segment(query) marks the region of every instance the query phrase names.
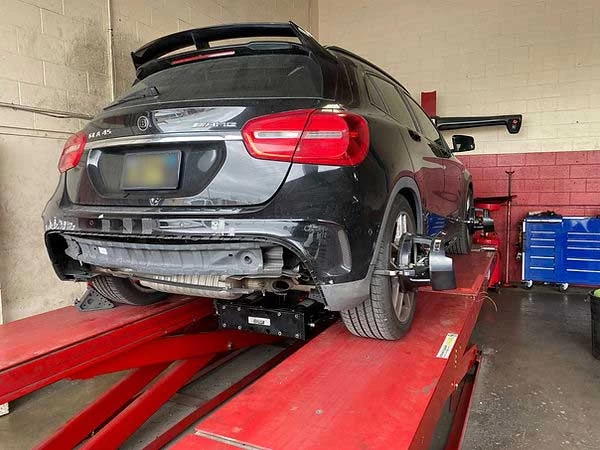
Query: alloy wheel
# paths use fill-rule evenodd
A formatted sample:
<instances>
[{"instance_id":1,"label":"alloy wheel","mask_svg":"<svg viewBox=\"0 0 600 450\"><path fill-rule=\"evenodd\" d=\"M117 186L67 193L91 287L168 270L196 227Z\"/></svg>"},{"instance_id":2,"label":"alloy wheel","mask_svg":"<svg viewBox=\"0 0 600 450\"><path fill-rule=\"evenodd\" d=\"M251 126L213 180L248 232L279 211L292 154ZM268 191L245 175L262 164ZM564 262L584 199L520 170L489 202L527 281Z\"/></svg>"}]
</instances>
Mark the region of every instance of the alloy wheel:
<instances>
[{"instance_id":1,"label":"alloy wheel","mask_svg":"<svg viewBox=\"0 0 600 450\"><path fill-rule=\"evenodd\" d=\"M409 320L414 300L414 292L410 291L406 292L402 291L398 277L390 277L392 302L395 314L399 321L403 323ZM400 256L399 251L401 238L406 233L414 233L415 228L410 216L407 212L401 211L397 218L391 244L390 261L391 268L398 268L400 260Z\"/></svg>"}]
</instances>

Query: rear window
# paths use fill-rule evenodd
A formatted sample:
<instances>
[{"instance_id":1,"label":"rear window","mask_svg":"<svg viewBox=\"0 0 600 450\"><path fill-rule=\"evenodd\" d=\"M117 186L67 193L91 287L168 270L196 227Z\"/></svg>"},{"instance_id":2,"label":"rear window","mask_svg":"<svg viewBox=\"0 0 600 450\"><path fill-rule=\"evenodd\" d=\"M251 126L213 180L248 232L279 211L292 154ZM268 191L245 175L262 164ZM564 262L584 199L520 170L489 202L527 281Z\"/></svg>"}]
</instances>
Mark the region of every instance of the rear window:
<instances>
[{"instance_id":1,"label":"rear window","mask_svg":"<svg viewBox=\"0 0 600 450\"><path fill-rule=\"evenodd\" d=\"M321 69L315 61L304 55L270 54L268 55L246 55L185 64L166 69L150 75L136 84L121 97L126 97L154 86L159 92L158 100L163 101L172 101L193 99L273 97L321 97L323 93L323 82Z\"/></svg>"}]
</instances>

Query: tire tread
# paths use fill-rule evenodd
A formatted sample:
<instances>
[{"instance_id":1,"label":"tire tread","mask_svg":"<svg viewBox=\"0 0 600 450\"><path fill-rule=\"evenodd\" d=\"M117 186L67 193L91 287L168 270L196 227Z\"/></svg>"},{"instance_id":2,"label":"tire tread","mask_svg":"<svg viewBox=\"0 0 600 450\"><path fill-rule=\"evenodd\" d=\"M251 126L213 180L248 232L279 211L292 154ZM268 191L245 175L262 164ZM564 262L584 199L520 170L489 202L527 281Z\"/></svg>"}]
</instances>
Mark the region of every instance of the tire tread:
<instances>
[{"instance_id":1,"label":"tire tread","mask_svg":"<svg viewBox=\"0 0 600 450\"><path fill-rule=\"evenodd\" d=\"M137 290L132 284L131 280L112 276L98 276L93 279L93 285L97 292L110 300L120 303L139 306L152 304L165 298L167 294L160 292L145 293Z\"/></svg>"},{"instance_id":2,"label":"tire tread","mask_svg":"<svg viewBox=\"0 0 600 450\"><path fill-rule=\"evenodd\" d=\"M370 296L360 305L341 312L342 321L351 333L357 336L382 340L396 340L402 337L408 331L414 314L414 305L410 319L406 324L402 324L396 319L391 302L388 280L385 276L373 275L370 286ZM382 245L379 249L376 258L376 269L387 269L389 264L387 260L387 245ZM403 210L412 213L409 203L402 197L398 197L398 213Z\"/></svg>"}]
</instances>

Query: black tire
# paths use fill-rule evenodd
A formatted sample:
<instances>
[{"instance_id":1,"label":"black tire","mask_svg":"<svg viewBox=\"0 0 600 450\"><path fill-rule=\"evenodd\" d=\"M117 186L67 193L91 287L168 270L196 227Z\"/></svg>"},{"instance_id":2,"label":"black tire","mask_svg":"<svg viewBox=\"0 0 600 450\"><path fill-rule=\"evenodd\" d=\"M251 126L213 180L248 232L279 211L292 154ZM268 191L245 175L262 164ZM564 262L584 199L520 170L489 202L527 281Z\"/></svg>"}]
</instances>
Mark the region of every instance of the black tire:
<instances>
[{"instance_id":1,"label":"black tire","mask_svg":"<svg viewBox=\"0 0 600 450\"><path fill-rule=\"evenodd\" d=\"M447 253L452 254L468 254L471 252L473 239L468 225L462 222L459 226L459 230L457 234L446 248ZM471 189L469 189L466 202L464 216L465 219L469 219L472 214L474 214L474 206L473 193Z\"/></svg>"},{"instance_id":2,"label":"black tire","mask_svg":"<svg viewBox=\"0 0 600 450\"><path fill-rule=\"evenodd\" d=\"M342 320L350 332L357 336L386 340L397 340L404 336L410 328L416 308L416 296L414 291L400 292L395 306L393 301L392 280L390 276L373 274L370 285L370 298L364 301L361 305L341 312ZM375 269L392 269L391 261L395 250L392 244L396 233L397 220L402 214L406 219L406 231L416 232L416 228L414 214L410 205L404 197L399 196L393 203L390 214L390 218L383 231L383 241L376 258ZM398 308L398 303L401 299L402 308Z\"/></svg>"},{"instance_id":3,"label":"black tire","mask_svg":"<svg viewBox=\"0 0 600 450\"><path fill-rule=\"evenodd\" d=\"M149 305L164 299L168 294L140 286L136 284L130 279L111 276L98 276L93 278L93 286L103 296L115 302L138 306Z\"/></svg>"}]
</instances>

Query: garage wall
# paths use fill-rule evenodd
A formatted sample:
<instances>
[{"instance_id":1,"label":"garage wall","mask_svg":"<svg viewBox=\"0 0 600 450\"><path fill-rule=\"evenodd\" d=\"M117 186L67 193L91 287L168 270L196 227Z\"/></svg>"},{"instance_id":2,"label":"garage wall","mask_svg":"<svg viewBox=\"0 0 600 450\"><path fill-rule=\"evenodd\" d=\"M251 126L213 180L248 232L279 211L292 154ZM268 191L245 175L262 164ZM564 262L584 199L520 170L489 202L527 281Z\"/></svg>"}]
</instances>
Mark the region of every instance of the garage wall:
<instances>
[{"instance_id":1,"label":"garage wall","mask_svg":"<svg viewBox=\"0 0 600 450\"><path fill-rule=\"evenodd\" d=\"M477 138L478 152L487 153L592 150L600 149L600 45L600 2L593 0L564 1L560 0L447 0L443 2L432 0L329 0L320 2L320 41L339 45L354 51L386 69L407 87L417 99L421 91L438 90L438 115L463 115L524 113L524 127L519 135L510 136L502 129L471 131Z\"/></svg>"},{"instance_id":2,"label":"garage wall","mask_svg":"<svg viewBox=\"0 0 600 450\"><path fill-rule=\"evenodd\" d=\"M519 250L517 246L522 219L530 212L541 212L552 210L564 216L593 216L600 215L600 151L572 151L568 152L544 152L513 154L487 154L464 156L460 157L473 176L475 197L506 195L508 187L507 171L513 171L512 192L516 197L513 202L510 230L511 247L509 277L513 281L519 281L521 276L521 267L515 256ZM504 239L506 226L506 209L491 213L497 230Z\"/></svg>"},{"instance_id":3,"label":"garage wall","mask_svg":"<svg viewBox=\"0 0 600 450\"><path fill-rule=\"evenodd\" d=\"M520 222L529 211L553 210L564 215L600 215L600 100L600 2L593 0L562 1L558 0L447 0L443 2L429 0L379 1L347 0L320 1L320 41L345 47L367 58L391 73L419 100L421 91L437 90L439 116L523 113L523 127L519 135L509 135L504 128L460 130L476 137L476 152L458 156L472 172L476 196L507 195L507 170L515 170L513 192L517 197L511 223L511 244L516 242ZM493 214L498 232L503 236L507 225L504 210ZM511 280L520 279L519 263L514 259L516 247L511 247Z\"/></svg>"},{"instance_id":4,"label":"garage wall","mask_svg":"<svg viewBox=\"0 0 600 450\"><path fill-rule=\"evenodd\" d=\"M108 97L107 24L105 2L80 0L41 0L25 2L14 0L0 0L0 102L63 111L73 114L92 114ZM58 175L56 167L59 153L68 134L81 128L82 122L76 118L60 119L28 111L19 111L0 106L0 274L4 319L8 321L70 303L81 290L81 286L59 282L54 275L43 246L43 229L40 217L42 209L56 186Z\"/></svg>"},{"instance_id":5,"label":"garage wall","mask_svg":"<svg viewBox=\"0 0 600 450\"><path fill-rule=\"evenodd\" d=\"M110 100L111 91L108 34L109 26L107 0L0 0L0 102L35 108L51 109L82 117L92 115ZM43 230L40 215L58 180L56 164L64 142L69 135L82 127L87 119L50 117L33 111L16 110L0 106L0 283L2 287L2 309L6 322L71 303L82 292L83 286L57 281L43 247ZM252 21L293 20L316 34L318 25L317 6L313 0L112 0L112 26L114 33L114 64L116 93L120 93L132 82L134 71L129 59L130 51L159 36L188 28L221 23Z\"/></svg>"}]
</instances>

